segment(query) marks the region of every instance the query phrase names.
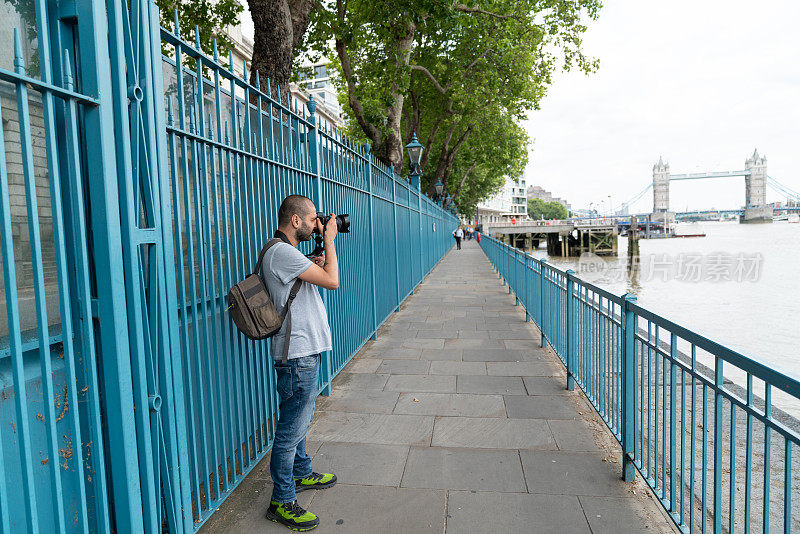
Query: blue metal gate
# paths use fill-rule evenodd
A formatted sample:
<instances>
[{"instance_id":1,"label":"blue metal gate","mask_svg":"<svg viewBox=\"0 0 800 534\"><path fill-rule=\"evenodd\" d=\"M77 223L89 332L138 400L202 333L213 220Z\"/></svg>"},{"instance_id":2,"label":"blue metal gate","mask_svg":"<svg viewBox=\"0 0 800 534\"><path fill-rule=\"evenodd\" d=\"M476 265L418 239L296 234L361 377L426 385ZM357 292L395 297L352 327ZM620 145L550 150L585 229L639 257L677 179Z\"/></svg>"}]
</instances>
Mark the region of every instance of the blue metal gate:
<instances>
[{"instance_id":1,"label":"blue metal gate","mask_svg":"<svg viewBox=\"0 0 800 534\"><path fill-rule=\"evenodd\" d=\"M250 270L260 247L275 228L277 207L285 194L308 194L323 211L349 212L354 222L352 233L339 239L342 288L323 294L334 335L334 350L325 356L319 391L329 392L332 379L449 249L455 219L349 139L318 122L313 99L305 109L295 102L275 100L235 74L219 58L160 26L153 0L62 1L0 0L0 108L0 235L4 306L0 331L0 532L191 532L200 526L271 447L278 402L268 345L242 338L225 313L227 288Z\"/></svg>"}]
</instances>

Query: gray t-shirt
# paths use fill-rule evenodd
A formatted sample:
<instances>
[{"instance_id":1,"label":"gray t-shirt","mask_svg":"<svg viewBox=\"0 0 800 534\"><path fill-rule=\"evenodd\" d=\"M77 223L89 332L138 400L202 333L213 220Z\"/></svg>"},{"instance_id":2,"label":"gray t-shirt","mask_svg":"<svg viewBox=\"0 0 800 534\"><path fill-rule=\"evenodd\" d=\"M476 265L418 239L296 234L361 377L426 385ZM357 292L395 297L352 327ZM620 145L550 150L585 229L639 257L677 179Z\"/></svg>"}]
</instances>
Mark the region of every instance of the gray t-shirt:
<instances>
[{"instance_id":1,"label":"gray t-shirt","mask_svg":"<svg viewBox=\"0 0 800 534\"><path fill-rule=\"evenodd\" d=\"M292 328L288 359L293 359L315 354L332 349L331 334L326 311L317 287L307 282L303 282L291 306ZM287 243L283 242L272 246L265 255L262 266L262 276L278 313L283 313L290 292L296 278L312 265L312 261L305 257L298 249ZM282 360L287 320L279 332L271 338L271 352L275 360Z\"/></svg>"}]
</instances>

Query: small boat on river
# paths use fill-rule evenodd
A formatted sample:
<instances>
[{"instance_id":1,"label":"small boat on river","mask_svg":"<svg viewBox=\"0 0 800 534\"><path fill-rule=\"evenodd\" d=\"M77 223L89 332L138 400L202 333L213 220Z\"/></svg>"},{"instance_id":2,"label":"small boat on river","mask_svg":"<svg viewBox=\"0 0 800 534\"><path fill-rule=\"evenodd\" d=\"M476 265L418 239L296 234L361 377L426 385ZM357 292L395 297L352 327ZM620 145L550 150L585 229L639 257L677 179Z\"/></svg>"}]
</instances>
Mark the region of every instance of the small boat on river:
<instances>
[{"instance_id":1,"label":"small boat on river","mask_svg":"<svg viewBox=\"0 0 800 534\"><path fill-rule=\"evenodd\" d=\"M673 226L673 237L703 237L706 235L704 230L700 224L696 222L679 222Z\"/></svg>"}]
</instances>

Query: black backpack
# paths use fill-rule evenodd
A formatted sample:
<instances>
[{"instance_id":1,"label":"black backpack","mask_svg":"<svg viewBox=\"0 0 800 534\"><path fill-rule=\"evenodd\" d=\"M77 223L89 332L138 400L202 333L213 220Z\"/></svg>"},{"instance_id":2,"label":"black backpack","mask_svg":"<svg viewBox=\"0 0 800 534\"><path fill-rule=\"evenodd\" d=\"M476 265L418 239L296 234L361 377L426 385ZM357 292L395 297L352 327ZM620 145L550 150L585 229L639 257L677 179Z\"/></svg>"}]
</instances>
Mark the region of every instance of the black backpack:
<instances>
[{"instance_id":1,"label":"black backpack","mask_svg":"<svg viewBox=\"0 0 800 534\"><path fill-rule=\"evenodd\" d=\"M290 307L300 288L302 281L298 278L292 287L283 314L278 314L260 273L261 264L266 253L271 247L281 242L280 238L273 238L263 248L256 263L255 270L243 280L230 288L228 295L229 313L237 327L245 336L252 340L262 340L272 337L278 333L283 325L284 320L288 320L282 358L285 363L288 358L288 352L291 333L291 320Z\"/></svg>"}]
</instances>

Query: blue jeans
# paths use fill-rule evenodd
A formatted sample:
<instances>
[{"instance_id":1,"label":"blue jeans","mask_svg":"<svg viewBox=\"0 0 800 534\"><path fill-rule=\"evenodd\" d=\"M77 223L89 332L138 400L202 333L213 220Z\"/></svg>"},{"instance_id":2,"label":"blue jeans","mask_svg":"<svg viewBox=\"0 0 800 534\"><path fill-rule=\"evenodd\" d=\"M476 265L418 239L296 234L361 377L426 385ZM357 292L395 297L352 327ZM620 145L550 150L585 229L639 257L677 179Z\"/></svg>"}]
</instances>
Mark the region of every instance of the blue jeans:
<instances>
[{"instance_id":1,"label":"blue jeans","mask_svg":"<svg viewBox=\"0 0 800 534\"><path fill-rule=\"evenodd\" d=\"M277 376L277 389L280 399L278 421L271 453L270 472L274 485L271 499L281 504L295 501L295 478L307 477L312 473L311 460L306 450L306 434L313 418L317 393L320 362L320 354L287 360L285 364L281 361L275 361L274 365Z\"/></svg>"}]
</instances>

